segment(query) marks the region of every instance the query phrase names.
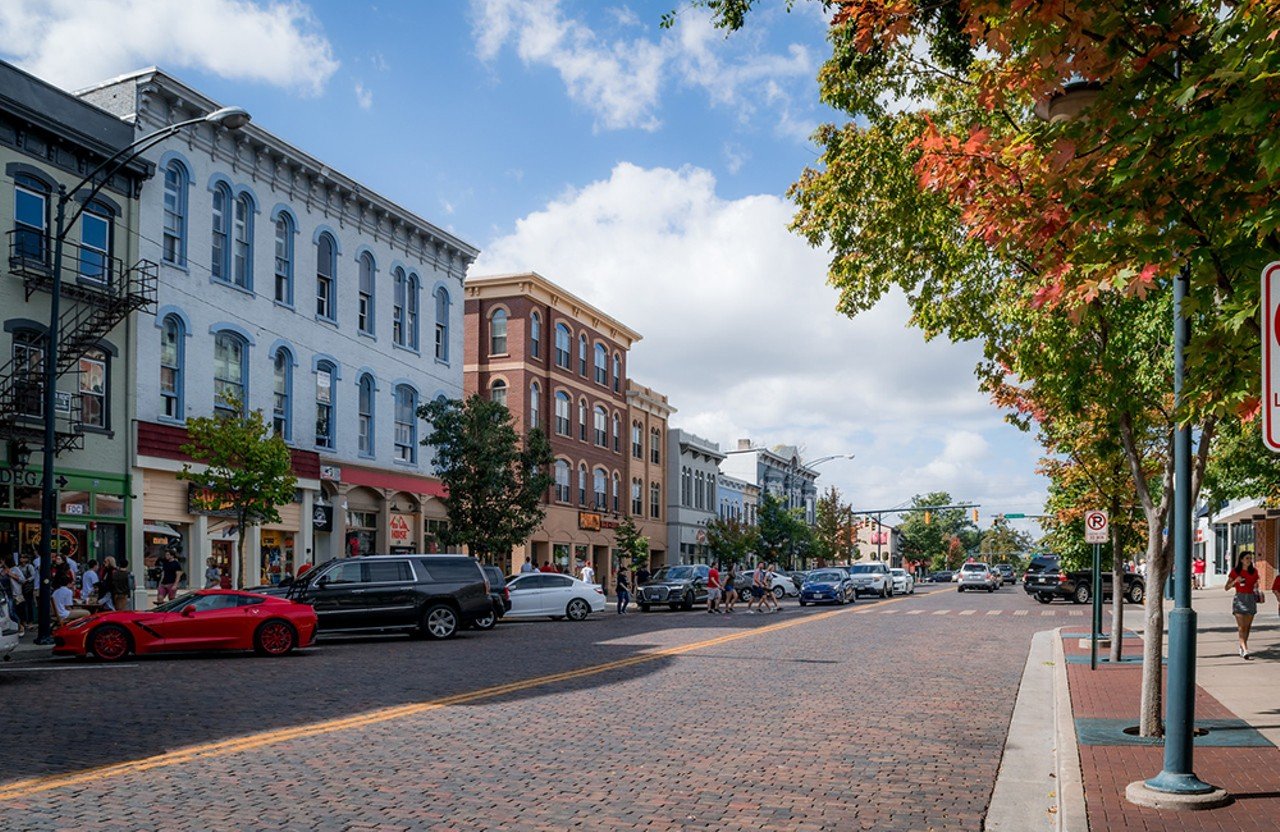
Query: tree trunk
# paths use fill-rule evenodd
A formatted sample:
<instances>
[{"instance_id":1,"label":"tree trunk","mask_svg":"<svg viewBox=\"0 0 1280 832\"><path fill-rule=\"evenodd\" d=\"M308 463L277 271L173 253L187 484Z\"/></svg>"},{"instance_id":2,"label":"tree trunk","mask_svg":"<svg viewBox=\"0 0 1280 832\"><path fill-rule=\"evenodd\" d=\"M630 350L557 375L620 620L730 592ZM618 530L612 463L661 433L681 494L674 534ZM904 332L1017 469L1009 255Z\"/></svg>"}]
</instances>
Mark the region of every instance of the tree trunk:
<instances>
[{"instance_id":1,"label":"tree trunk","mask_svg":"<svg viewBox=\"0 0 1280 832\"><path fill-rule=\"evenodd\" d=\"M238 589L243 588L245 584L244 577L247 565L245 555L247 539L247 533L244 516L238 518L239 525L237 531L237 556L233 566L232 587Z\"/></svg>"},{"instance_id":2,"label":"tree trunk","mask_svg":"<svg viewBox=\"0 0 1280 832\"><path fill-rule=\"evenodd\" d=\"M1147 551L1146 595L1144 601L1144 641L1140 707L1140 735L1144 737L1163 737L1164 728L1162 719L1163 683L1164 585L1168 572L1159 519L1148 523L1149 533Z\"/></svg>"},{"instance_id":3,"label":"tree trunk","mask_svg":"<svg viewBox=\"0 0 1280 832\"><path fill-rule=\"evenodd\" d=\"M1111 536L1113 565L1112 570L1113 587L1112 592L1112 601L1113 605L1111 631L1110 662L1115 663L1121 662L1124 637L1124 579L1125 575L1123 551L1121 542L1118 501L1113 501L1111 507Z\"/></svg>"}]
</instances>

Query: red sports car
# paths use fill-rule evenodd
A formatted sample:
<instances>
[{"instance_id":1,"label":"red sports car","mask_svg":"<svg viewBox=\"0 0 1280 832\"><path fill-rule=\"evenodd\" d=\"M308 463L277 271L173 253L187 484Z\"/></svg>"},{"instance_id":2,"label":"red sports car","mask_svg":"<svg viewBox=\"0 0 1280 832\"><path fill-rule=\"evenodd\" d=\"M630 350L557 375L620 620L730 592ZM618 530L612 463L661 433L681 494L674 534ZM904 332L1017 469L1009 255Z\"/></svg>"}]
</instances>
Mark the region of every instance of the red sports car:
<instances>
[{"instance_id":1,"label":"red sports car","mask_svg":"<svg viewBox=\"0 0 1280 832\"><path fill-rule=\"evenodd\" d=\"M57 629L54 634L54 654L81 656L92 655L103 661L115 661L132 652L139 655L167 652L209 650L253 650L264 655L283 655L298 647L306 647L314 641L318 618L312 607L282 598L235 590L207 589L188 594L147 611L110 611L75 620Z\"/></svg>"}]
</instances>

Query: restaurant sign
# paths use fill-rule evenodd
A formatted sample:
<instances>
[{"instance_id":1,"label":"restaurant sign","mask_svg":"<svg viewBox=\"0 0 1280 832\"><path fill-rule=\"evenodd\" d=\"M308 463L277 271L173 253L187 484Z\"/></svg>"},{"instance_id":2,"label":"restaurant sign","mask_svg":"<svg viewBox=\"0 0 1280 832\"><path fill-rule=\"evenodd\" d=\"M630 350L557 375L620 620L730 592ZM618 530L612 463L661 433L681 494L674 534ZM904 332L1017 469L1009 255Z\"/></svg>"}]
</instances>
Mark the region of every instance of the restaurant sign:
<instances>
[{"instance_id":1,"label":"restaurant sign","mask_svg":"<svg viewBox=\"0 0 1280 832\"><path fill-rule=\"evenodd\" d=\"M618 529L619 523L616 519L603 517L601 514L592 512L579 512L578 516L579 530L596 531Z\"/></svg>"},{"instance_id":2,"label":"restaurant sign","mask_svg":"<svg viewBox=\"0 0 1280 832\"><path fill-rule=\"evenodd\" d=\"M209 489L201 489L194 483L188 483L188 512L193 515L202 515L216 517L237 517L237 512L231 501Z\"/></svg>"}]
</instances>

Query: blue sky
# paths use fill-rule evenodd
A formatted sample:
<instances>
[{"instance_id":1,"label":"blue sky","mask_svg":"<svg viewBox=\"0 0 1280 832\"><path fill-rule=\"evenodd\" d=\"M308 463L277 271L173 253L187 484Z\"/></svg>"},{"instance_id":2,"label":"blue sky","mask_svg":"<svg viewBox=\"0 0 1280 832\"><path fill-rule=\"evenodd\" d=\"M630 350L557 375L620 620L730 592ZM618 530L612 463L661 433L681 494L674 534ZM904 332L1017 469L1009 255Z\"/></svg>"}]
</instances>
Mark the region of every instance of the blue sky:
<instances>
[{"instance_id":1,"label":"blue sky","mask_svg":"<svg viewBox=\"0 0 1280 832\"><path fill-rule=\"evenodd\" d=\"M1035 443L1009 426L976 390L973 371L978 347L925 341L906 325L906 304L893 296L853 322L835 315L823 257L785 230L793 209L783 194L817 152L807 137L820 122L840 118L819 104L815 76L828 50L820 4L800 2L792 13L767 0L747 30L727 38L679 0L621 3L586 0L493 0L359 3L334 0L6 0L0 6L0 56L70 89L154 63L225 104L244 105L260 125L483 249L473 273L534 268L631 325L646 337L631 354L636 379L669 394L679 413L672 422L730 446L741 436L763 443L799 443L810 457L855 452L857 459L824 465L824 482L837 484L859 507L897 505L918 491L944 489L984 504L983 514L1039 511L1043 495ZM661 13L681 6L680 20L671 32L658 29Z\"/></svg>"}]
</instances>

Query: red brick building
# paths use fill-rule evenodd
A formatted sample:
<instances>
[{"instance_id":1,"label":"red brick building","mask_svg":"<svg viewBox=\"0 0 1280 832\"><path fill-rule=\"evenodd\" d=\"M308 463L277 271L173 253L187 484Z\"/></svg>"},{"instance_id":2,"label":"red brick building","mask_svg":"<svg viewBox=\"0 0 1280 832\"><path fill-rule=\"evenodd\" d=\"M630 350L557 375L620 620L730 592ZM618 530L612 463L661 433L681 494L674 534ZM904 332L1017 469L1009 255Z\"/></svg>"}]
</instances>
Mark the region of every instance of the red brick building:
<instances>
[{"instance_id":1,"label":"red brick building","mask_svg":"<svg viewBox=\"0 0 1280 832\"><path fill-rule=\"evenodd\" d=\"M506 404L522 430L538 425L548 434L555 457L555 483L546 496L547 513L542 525L502 568L515 572L527 558L540 565L548 561L575 573L580 563L591 562L600 582L612 573L613 528L629 507L629 424L626 371L628 350L642 337L632 329L535 273L473 277L465 282L464 329L465 333L464 388L467 395L478 391Z\"/></svg>"}]
</instances>

